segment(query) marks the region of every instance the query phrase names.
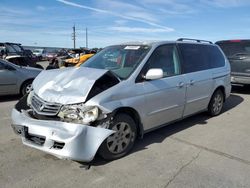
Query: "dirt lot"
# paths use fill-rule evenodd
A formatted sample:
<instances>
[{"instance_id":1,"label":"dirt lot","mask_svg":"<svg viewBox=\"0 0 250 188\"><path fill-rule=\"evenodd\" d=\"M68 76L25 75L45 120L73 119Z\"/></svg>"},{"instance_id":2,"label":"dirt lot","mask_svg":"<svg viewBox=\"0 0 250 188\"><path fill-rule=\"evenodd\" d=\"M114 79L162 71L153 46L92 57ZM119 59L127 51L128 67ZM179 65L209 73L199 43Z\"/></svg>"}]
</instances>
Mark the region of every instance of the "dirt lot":
<instances>
[{"instance_id":1,"label":"dirt lot","mask_svg":"<svg viewBox=\"0 0 250 188\"><path fill-rule=\"evenodd\" d=\"M8 97L0 97L0 188L31 187L54 187L130 187L193 187L191 188L200 187L250 187L250 89L235 88L232 94L225 105L223 114L214 118L210 118L205 114L200 114L169 126L160 129L145 135L144 139L138 140L134 149L131 154L121 159L108 163L97 157L91 164L90 168L86 170L86 164L83 164L71 161L60 160L54 157L26 146L22 145L20 137L14 134L10 126L11 122L10 116L11 110L18 99L18 96Z\"/></svg>"}]
</instances>

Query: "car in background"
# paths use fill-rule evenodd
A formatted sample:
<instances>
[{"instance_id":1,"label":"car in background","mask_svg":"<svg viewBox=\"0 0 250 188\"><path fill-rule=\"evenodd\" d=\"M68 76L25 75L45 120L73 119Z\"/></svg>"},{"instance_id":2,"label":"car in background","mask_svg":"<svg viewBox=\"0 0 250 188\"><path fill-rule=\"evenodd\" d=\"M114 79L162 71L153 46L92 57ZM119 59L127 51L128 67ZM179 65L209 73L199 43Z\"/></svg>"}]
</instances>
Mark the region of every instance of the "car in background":
<instances>
[{"instance_id":1,"label":"car in background","mask_svg":"<svg viewBox=\"0 0 250 188\"><path fill-rule=\"evenodd\" d=\"M45 53L46 51L45 50L41 48L42 49L35 49L34 48L33 53L40 61L44 59L45 57Z\"/></svg>"},{"instance_id":2,"label":"car in background","mask_svg":"<svg viewBox=\"0 0 250 188\"><path fill-rule=\"evenodd\" d=\"M96 51L84 49L80 48L81 49L72 49L67 52L68 53L63 53L63 56L59 56L59 55L55 58L51 60L49 64L46 69L46 70L51 69L59 68L70 67L74 66L78 67L90 58L96 53Z\"/></svg>"},{"instance_id":3,"label":"car in background","mask_svg":"<svg viewBox=\"0 0 250 188\"><path fill-rule=\"evenodd\" d=\"M25 51L21 45L22 44L14 43L6 42L2 42L1 41L0 46L1 55L7 57L5 56L18 55L24 55L24 51Z\"/></svg>"},{"instance_id":4,"label":"car in background","mask_svg":"<svg viewBox=\"0 0 250 188\"><path fill-rule=\"evenodd\" d=\"M2 95L19 94L24 95L30 92L32 83L35 78L41 71L41 69L34 68L30 67L19 66L2 59L0 59L0 96Z\"/></svg>"},{"instance_id":5,"label":"car in background","mask_svg":"<svg viewBox=\"0 0 250 188\"><path fill-rule=\"evenodd\" d=\"M58 50L54 49L46 49L45 55L44 59L48 61L50 61L55 58L56 58L58 54Z\"/></svg>"},{"instance_id":6,"label":"car in background","mask_svg":"<svg viewBox=\"0 0 250 188\"><path fill-rule=\"evenodd\" d=\"M224 41L219 41L215 44L219 45L227 57L231 65L231 80L232 84L250 85L250 40L222 40Z\"/></svg>"},{"instance_id":7,"label":"car in background","mask_svg":"<svg viewBox=\"0 0 250 188\"><path fill-rule=\"evenodd\" d=\"M33 81L33 90L18 102L12 112L12 127L15 132L22 137L22 142L26 145L46 152L61 158L87 162L92 160L97 152L106 160L113 160L125 156L132 148L137 137L141 137L146 133L171 123L201 112L206 111L212 116L220 115L225 100L229 97L231 89L230 76L230 64L219 47L211 42L207 41L190 39L180 39L176 41L165 41L148 43L144 42L135 42L107 47L92 57L79 67L73 67L44 71Z\"/></svg>"},{"instance_id":8,"label":"car in background","mask_svg":"<svg viewBox=\"0 0 250 188\"><path fill-rule=\"evenodd\" d=\"M43 67L39 64L35 63L28 58L24 56L21 56L17 55L15 56L9 56L5 58L8 61L16 65L21 66L33 67L41 69L43 69Z\"/></svg>"},{"instance_id":9,"label":"car in background","mask_svg":"<svg viewBox=\"0 0 250 188\"><path fill-rule=\"evenodd\" d=\"M21 44L16 43L4 42L0 42L0 58L4 59L8 59L9 57L16 56L20 56L24 57L28 59L34 63L36 63L38 60L30 51L23 48Z\"/></svg>"}]
</instances>

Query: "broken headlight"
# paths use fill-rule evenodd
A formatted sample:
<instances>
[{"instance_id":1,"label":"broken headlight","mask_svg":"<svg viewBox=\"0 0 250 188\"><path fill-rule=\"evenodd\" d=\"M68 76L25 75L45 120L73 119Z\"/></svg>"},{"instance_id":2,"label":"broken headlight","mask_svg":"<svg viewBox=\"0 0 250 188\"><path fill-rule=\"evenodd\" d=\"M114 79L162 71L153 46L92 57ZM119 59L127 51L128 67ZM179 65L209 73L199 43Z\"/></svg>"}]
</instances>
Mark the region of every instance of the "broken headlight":
<instances>
[{"instance_id":1,"label":"broken headlight","mask_svg":"<svg viewBox=\"0 0 250 188\"><path fill-rule=\"evenodd\" d=\"M80 123L87 124L94 121L98 118L99 114L99 112L98 107L94 106L85 106L80 104L78 105L66 105L62 107L58 115L63 121L70 122Z\"/></svg>"},{"instance_id":2,"label":"broken headlight","mask_svg":"<svg viewBox=\"0 0 250 188\"><path fill-rule=\"evenodd\" d=\"M31 106L31 102L32 98L34 95L34 91L33 90L29 92L31 93L28 94L27 101L27 105L30 106Z\"/></svg>"}]
</instances>

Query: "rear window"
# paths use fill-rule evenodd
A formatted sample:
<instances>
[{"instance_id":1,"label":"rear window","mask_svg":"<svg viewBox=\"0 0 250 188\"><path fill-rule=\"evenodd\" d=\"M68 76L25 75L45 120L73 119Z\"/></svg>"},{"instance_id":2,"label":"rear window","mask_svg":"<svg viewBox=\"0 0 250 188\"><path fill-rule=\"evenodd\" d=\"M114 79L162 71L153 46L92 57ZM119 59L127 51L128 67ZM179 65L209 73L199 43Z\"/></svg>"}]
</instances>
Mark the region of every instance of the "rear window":
<instances>
[{"instance_id":1,"label":"rear window","mask_svg":"<svg viewBox=\"0 0 250 188\"><path fill-rule=\"evenodd\" d=\"M225 64L225 60L223 55L217 46L210 45L206 45L188 44L182 43L184 44L179 44L179 48L180 48L183 60L183 68L185 73L195 72L210 69L210 68L214 68L223 67Z\"/></svg>"},{"instance_id":2,"label":"rear window","mask_svg":"<svg viewBox=\"0 0 250 188\"><path fill-rule=\"evenodd\" d=\"M232 57L238 54L243 54L241 53L246 54L244 53L250 54L250 41L237 41L233 42L232 40L232 42L228 41L229 42L217 42L217 43L221 48L227 57Z\"/></svg>"}]
</instances>

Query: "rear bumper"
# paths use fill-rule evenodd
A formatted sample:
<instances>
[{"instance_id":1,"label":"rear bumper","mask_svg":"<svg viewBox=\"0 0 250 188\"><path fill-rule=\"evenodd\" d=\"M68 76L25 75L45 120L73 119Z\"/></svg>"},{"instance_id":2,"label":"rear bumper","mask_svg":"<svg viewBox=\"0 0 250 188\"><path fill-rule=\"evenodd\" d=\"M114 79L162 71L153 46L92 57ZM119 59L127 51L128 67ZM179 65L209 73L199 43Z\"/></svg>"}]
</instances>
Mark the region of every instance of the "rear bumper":
<instances>
[{"instance_id":1,"label":"rear bumper","mask_svg":"<svg viewBox=\"0 0 250 188\"><path fill-rule=\"evenodd\" d=\"M250 84L250 77L243 76L239 76L231 75L231 83L234 84Z\"/></svg>"},{"instance_id":2,"label":"rear bumper","mask_svg":"<svg viewBox=\"0 0 250 188\"><path fill-rule=\"evenodd\" d=\"M51 121L39 120L31 118L26 111L20 112L13 108L12 113L12 127L15 132L21 136L23 144L43 151L53 155L59 158L66 159L88 162L93 159L99 147L106 138L111 135L114 131L108 129L92 127L87 125L78 124L62 122L58 121Z\"/></svg>"}]
</instances>

